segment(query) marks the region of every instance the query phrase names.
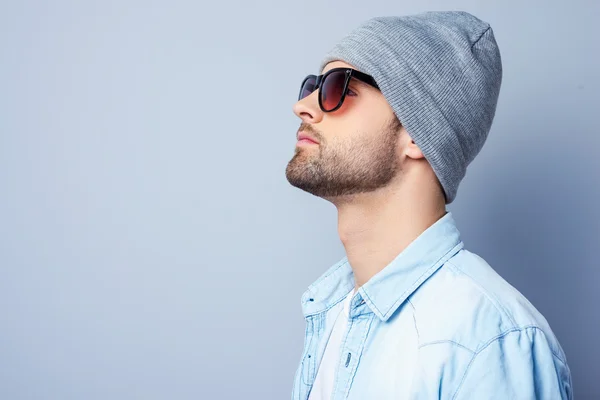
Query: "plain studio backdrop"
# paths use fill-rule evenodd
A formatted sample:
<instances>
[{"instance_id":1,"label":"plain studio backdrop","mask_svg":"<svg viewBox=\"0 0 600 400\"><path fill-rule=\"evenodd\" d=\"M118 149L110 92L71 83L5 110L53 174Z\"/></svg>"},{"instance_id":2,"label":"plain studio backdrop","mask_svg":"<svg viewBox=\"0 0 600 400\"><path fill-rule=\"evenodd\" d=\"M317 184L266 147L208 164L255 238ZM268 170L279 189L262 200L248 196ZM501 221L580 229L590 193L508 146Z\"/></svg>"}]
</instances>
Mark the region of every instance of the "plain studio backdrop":
<instances>
[{"instance_id":1,"label":"plain studio backdrop","mask_svg":"<svg viewBox=\"0 0 600 400\"><path fill-rule=\"evenodd\" d=\"M599 1L330 1L36 1L2 1L0 8L0 399L288 399L301 353L305 326L299 299L309 284L345 254L337 233L337 214L333 205L288 185L284 170L293 153L300 120L291 112L303 77L316 71L322 56L344 35L371 16L414 14L429 10L465 10L492 24L503 57L504 76L495 120L486 144L470 167L451 206L467 249L481 255L545 315L567 354L577 399L600 398L599 293L600 206L600 135L597 118L600 111Z\"/></svg>"}]
</instances>

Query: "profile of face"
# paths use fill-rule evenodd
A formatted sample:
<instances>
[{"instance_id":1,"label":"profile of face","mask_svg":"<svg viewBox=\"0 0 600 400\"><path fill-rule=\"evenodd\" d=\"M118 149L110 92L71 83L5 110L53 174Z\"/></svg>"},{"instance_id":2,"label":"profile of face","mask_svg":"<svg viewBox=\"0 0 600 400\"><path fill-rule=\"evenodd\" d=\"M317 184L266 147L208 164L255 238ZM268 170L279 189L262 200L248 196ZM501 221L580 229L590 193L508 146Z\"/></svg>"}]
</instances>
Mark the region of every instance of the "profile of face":
<instances>
[{"instance_id":1,"label":"profile of face","mask_svg":"<svg viewBox=\"0 0 600 400\"><path fill-rule=\"evenodd\" d=\"M318 142L298 141L293 157L289 162L286 169L286 177L290 184L309 193L332 201L339 197L371 192L389 185L398 174L401 168L398 152L398 143L401 133L406 133L382 93L374 87L352 77L348 86L348 91L341 107L333 112L323 112L318 103L318 89L296 103L293 108L294 112L302 121L297 133L309 135ZM341 61L329 62L322 73L337 67L354 67Z\"/></svg>"}]
</instances>

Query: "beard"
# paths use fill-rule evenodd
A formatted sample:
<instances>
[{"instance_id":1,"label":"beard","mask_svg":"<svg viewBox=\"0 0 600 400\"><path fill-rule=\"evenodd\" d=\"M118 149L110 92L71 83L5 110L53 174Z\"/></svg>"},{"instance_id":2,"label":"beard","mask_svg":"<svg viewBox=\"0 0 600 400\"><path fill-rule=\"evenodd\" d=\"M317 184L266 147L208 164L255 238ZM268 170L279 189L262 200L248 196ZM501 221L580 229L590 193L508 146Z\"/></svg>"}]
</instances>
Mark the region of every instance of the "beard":
<instances>
[{"instance_id":1,"label":"beard","mask_svg":"<svg viewBox=\"0 0 600 400\"><path fill-rule=\"evenodd\" d=\"M323 141L323 135L316 135L320 140L319 145L297 146L293 157L289 162L286 168L286 178L291 185L319 197L328 198L351 195L375 191L388 185L400 170L396 152L400 123L395 118L374 138L364 135L359 135L351 139L340 140L335 138L327 141ZM303 124L301 130L317 134L310 127Z\"/></svg>"}]
</instances>

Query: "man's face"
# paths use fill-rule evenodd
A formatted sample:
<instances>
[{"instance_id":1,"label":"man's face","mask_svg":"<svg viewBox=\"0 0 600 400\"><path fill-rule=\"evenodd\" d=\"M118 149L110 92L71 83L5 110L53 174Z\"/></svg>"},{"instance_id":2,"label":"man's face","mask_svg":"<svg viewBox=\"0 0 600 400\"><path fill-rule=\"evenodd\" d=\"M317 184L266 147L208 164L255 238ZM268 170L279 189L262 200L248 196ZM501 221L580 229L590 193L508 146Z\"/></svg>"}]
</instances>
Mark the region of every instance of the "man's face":
<instances>
[{"instance_id":1,"label":"man's face","mask_svg":"<svg viewBox=\"0 0 600 400\"><path fill-rule=\"evenodd\" d=\"M333 200L337 197L369 192L387 186L399 171L398 151L397 147L400 125L391 108L379 90L353 78L349 85L349 90L341 108L333 112L325 113L318 106L318 90L294 104L294 113L303 120L298 131L304 132L316 139L319 143L300 142L296 145L295 152L286 169L286 176L290 184L316 196ZM324 69L323 73L335 67L352 67L341 61L330 62Z\"/></svg>"}]
</instances>

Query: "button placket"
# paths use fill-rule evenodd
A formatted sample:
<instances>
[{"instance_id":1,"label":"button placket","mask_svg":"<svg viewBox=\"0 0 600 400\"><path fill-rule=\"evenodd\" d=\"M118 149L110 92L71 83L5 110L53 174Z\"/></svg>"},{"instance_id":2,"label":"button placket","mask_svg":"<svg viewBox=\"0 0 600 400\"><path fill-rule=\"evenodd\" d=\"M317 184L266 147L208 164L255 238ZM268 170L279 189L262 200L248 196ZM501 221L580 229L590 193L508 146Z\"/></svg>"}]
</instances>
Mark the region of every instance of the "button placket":
<instances>
[{"instance_id":1,"label":"button placket","mask_svg":"<svg viewBox=\"0 0 600 400\"><path fill-rule=\"evenodd\" d=\"M306 345L304 358L302 360L302 367L301 378L302 382L306 385L311 385L314 378L313 374L314 368L315 357L314 356L314 349L316 341L315 338L315 315L307 318L306 341Z\"/></svg>"},{"instance_id":2,"label":"button placket","mask_svg":"<svg viewBox=\"0 0 600 400\"><path fill-rule=\"evenodd\" d=\"M337 400L346 399L350 390L351 384L358 368L359 360L365 344L368 333L375 317L374 313L367 316L362 315L358 317L354 316L349 323L347 337L344 345L342 349L342 363L336 375L336 382L333 393L332 400Z\"/></svg>"}]
</instances>

